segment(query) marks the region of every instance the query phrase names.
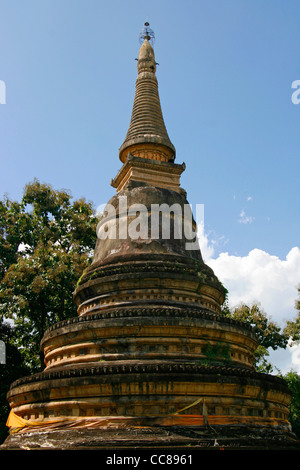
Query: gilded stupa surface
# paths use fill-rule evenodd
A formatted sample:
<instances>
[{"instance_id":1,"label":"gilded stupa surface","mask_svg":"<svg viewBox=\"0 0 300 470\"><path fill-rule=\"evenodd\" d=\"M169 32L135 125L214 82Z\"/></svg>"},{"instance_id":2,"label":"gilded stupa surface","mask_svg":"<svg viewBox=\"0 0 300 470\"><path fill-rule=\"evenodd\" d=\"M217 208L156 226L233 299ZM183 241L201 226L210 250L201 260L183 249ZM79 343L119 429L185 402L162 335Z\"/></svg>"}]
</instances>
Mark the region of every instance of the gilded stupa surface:
<instances>
[{"instance_id":1,"label":"gilded stupa surface","mask_svg":"<svg viewBox=\"0 0 300 470\"><path fill-rule=\"evenodd\" d=\"M175 149L166 130L160 103L156 73L156 65L149 24L145 23L137 64L138 73L132 113L128 131L119 151L122 167L111 183L116 192L109 202L98 225L93 262L80 278L73 296L79 316L55 324L46 331L41 346L45 359L44 372L18 379L12 385L7 397L12 410L8 423L12 431L3 447L102 448L167 446L213 446L216 441L222 446L290 446L295 440L288 420L290 397L285 381L277 377L257 372L254 367L254 354L258 344L252 327L221 315L221 308L226 291L212 270L203 262L196 235L196 222L188 211L187 193L180 185L180 177L186 165L175 163ZM144 207L144 213L139 222L144 228L139 237L130 235L128 228ZM182 236L178 237L175 218L181 229L190 223L190 230L181 230ZM170 229L169 236L163 236L162 227L168 221ZM153 231L153 219L157 222Z\"/></svg>"}]
</instances>

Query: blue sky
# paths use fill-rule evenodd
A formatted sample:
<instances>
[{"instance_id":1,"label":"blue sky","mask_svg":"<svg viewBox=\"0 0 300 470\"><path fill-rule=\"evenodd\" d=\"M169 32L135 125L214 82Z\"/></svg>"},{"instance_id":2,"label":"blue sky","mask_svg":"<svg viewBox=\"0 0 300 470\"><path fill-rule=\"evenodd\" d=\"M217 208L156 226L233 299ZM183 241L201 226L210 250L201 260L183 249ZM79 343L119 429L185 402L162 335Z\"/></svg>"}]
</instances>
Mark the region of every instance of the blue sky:
<instances>
[{"instance_id":1,"label":"blue sky","mask_svg":"<svg viewBox=\"0 0 300 470\"><path fill-rule=\"evenodd\" d=\"M139 33L147 17L156 35L155 49L158 71L159 88L164 117L170 137L177 150L177 163L184 161L188 166L181 180L191 204L205 203L205 227L219 239L217 250L225 250L243 256L255 246L283 258L290 248L299 245L299 142L300 105L293 105L291 83L300 77L300 61L299 54L300 32L299 23L300 1L252 0L225 1L221 0L150 1L54 0L2 0L0 6L0 79L6 83L6 105L0 105L0 157L1 161L0 194L8 193L12 198L20 199L25 184L36 177L58 189L67 188L75 198L83 196L97 205L106 202L113 193L110 183L121 165L118 159L118 150L124 139L129 123L134 93ZM243 210L247 218L251 223L238 223Z\"/></svg>"},{"instance_id":2,"label":"blue sky","mask_svg":"<svg viewBox=\"0 0 300 470\"><path fill-rule=\"evenodd\" d=\"M107 0L0 0L0 79L6 84L6 104L0 105L0 197L7 193L9 197L20 200L25 184L36 178L51 185L56 189L68 189L75 198L84 197L94 203L95 207L108 201L115 191L109 184L121 166L117 153L127 133L134 96L139 33L147 18L157 37L154 46L158 68L157 73L162 108L167 130L177 152L176 163L186 162L186 170L181 179L191 205L205 204L205 231L215 259L223 253L246 260L251 250L259 249L284 263L291 248L299 247L300 219L299 176L300 106L292 103L292 82L300 79L300 1L268 0L151 0Z\"/></svg>"}]
</instances>

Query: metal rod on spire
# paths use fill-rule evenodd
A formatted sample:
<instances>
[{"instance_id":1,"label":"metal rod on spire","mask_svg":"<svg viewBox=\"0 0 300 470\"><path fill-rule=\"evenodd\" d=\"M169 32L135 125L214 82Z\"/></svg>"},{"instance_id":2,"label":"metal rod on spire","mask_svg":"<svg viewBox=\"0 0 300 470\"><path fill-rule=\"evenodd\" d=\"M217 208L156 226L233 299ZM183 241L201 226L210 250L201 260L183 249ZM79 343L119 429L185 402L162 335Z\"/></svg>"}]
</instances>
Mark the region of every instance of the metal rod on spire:
<instances>
[{"instance_id":1,"label":"metal rod on spire","mask_svg":"<svg viewBox=\"0 0 300 470\"><path fill-rule=\"evenodd\" d=\"M151 44L153 46L155 39L154 31L149 27L149 23L147 20L144 24L144 28L141 31L139 36L139 40L141 44L143 43L146 38Z\"/></svg>"}]
</instances>

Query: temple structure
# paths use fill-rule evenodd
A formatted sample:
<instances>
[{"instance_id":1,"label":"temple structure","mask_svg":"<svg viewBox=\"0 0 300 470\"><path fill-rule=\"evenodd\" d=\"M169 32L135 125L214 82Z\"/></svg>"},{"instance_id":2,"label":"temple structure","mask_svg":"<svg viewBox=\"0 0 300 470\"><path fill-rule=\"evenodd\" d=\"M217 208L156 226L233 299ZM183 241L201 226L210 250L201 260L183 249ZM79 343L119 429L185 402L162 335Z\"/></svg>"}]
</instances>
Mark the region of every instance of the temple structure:
<instances>
[{"instance_id":1,"label":"temple structure","mask_svg":"<svg viewBox=\"0 0 300 470\"><path fill-rule=\"evenodd\" d=\"M79 316L55 324L46 331L41 345L45 358L44 372L20 379L12 384L8 395L11 411L8 421L11 432L3 448L85 448L160 447L195 447L220 445L224 447L239 446L243 448L277 448L294 446L295 442L288 419L290 396L285 381L275 376L259 373L254 369L254 354L257 347L255 332L248 325L223 316L220 312L226 291L212 270L203 261L197 240L195 220L191 216L185 190L180 187L180 177L186 165L175 163L175 149L166 130L159 98L154 51L151 42L153 34L146 22L137 63L136 89L129 129L119 152L122 167L111 183L117 192L109 202L99 223L93 262L79 280L74 296Z\"/></svg>"}]
</instances>

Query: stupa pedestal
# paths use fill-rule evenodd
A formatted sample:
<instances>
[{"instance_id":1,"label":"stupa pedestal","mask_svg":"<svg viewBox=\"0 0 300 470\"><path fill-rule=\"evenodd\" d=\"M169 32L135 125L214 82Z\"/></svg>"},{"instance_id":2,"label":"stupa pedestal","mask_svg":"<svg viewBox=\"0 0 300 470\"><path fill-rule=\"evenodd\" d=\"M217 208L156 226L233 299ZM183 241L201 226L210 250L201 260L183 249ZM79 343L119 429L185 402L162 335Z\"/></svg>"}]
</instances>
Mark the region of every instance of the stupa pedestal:
<instances>
[{"instance_id":1,"label":"stupa pedestal","mask_svg":"<svg viewBox=\"0 0 300 470\"><path fill-rule=\"evenodd\" d=\"M293 448L298 445L288 420L290 395L285 381L277 377L256 372L254 368L254 354L257 344L254 332L248 325L220 315L226 291L213 272L203 261L195 234L196 224L186 211L188 204L186 193L180 186L180 176L185 167L174 163L175 150L169 139L162 117L155 74L156 64L147 26L138 61L138 76L132 118L126 138L119 152L123 166L112 183L118 192L109 202L97 229L98 235L93 263L83 274L74 293L74 300L78 309L78 317L59 322L47 330L41 343L46 367L43 372L17 380L11 386L8 398L12 411L8 423L12 432L1 448L113 449L136 448L197 448L214 446L249 448ZM143 225L143 237L132 237L127 229L144 207L144 213L138 224ZM189 231L182 230L182 236L178 237L177 229L186 227L189 221L191 226ZM169 237L164 237L162 231L167 222L170 229ZM155 211L161 212L162 204L165 210L157 220ZM117 235L104 237L105 233ZM153 220L159 224L153 228Z\"/></svg>"}]
</instances>

